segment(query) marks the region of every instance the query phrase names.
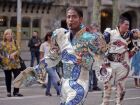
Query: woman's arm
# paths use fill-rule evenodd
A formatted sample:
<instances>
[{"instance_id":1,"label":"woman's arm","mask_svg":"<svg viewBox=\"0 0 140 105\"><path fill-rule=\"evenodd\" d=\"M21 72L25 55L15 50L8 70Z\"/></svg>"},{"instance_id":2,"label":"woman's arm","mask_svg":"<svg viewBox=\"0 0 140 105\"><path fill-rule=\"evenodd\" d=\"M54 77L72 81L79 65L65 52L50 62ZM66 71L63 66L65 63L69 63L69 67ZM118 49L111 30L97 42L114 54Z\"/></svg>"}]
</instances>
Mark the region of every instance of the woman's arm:
<instances>
[{"instance_id":1,"label":"woman's arm","mask_svg":"<svg viewBox=\"0 0 140 105\"><path fill-rule=\"evenodd\" d=\"M40 58L41 60L44 56L44 52L41 52L40 50Z\"/></svg>"},{"instance_id":2,"label":"woman's arm","mask_svg":"<svg viewBox=\"0 0 140 105\"><path fill-rule=\"evenodd\" d=\"M20 54L20 48L16 41L13 42L15 43L11 43L15 45L16 49L16 51L15 51L9 55L10 60L11 59L15 59L15 56Z\"/></svg>"},{"instance_id":3,"label":"woman's arm","mask_svg":"<svg viewBox=\"0 0 140 105\"><path fill-rule=\"evenodd\" d=\"M60 50L56 41L56 37L54 35L52 38L50 51L49 52L47 55L47 56L44 57L43 55L44 55L42 52L41 59L39 65L38 65L34 67L36 71L37 70L40 69L53 67L57 65L61 59L60 52Z\"/></svg>"}]
</instances>

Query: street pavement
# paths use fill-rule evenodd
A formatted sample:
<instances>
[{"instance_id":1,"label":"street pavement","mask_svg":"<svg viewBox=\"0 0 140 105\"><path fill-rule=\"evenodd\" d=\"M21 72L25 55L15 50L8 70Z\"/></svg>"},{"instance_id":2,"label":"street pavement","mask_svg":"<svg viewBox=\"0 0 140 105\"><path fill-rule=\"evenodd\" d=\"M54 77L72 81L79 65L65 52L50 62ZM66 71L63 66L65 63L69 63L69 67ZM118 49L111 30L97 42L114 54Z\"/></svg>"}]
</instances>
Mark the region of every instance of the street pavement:
<instances>
[{"instance_id":1,"label":"street pavement","mask_svg":"<svg viewBox=\"0 0 140 105\"><path fill-rule=\"evenodd\" d=\"M30 87L21 87L20 92L21 93L25 96L23 97L6 97L6 90L4 85L1 85L0 88L0 105L59 105L60 98L61 97L57 96L56 91L52 88L51 90L52 96L46 96L44 95L45 91L46 90L39 85L40 84L36 84ZM132 78L128 78L127 82L126 83L126 94L123 103L123 105L140 105L140 88L138 89L134 87L134 82ZM102 91L92 91L94 92L89 92L87 98L85 102L85 105L100 105L102 101ZM112 95L112 96L110 100L110 105L115 105L114 98L115 100L115 93L113 90ZM99 87L102 88L102 83L99 83Z\"/></svg>"}]
</instances>

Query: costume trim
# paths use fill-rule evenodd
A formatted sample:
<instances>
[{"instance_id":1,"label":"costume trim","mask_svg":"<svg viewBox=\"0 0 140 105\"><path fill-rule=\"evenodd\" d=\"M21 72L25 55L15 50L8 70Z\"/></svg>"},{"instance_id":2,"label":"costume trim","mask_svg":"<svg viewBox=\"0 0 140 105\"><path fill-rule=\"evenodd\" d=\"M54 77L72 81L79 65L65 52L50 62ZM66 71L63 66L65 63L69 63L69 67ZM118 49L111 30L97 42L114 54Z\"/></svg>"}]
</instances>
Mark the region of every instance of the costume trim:
<instances>
[{"instance_id":1,"label":"costume trim","mask_svg":"<svg viewBox=\"0 0 140 105\"><path fill-rule=\"evenodd\" d=\"M77 105L80 101L81 103L82 98L83 100L84 94L84 89L81 85L77 83L77 81L80 75L81 70L81 66L77 64L76 63L76 57L73 55L68 53L67 50L64 50L62 53L62 60L69 62L67 61L73 61L71 62L75 63L71 73L71 79L69 81L69 86L76 91L76 95L73 99L66 103L66 105Z\"/></svg>"},{"instance_id":2,"label":"costume trim","mask_svg":"<svg viewBox=\"0 0 140 105\"><path fill-rule=\"evenodd\" d=\"M76 91L76 96L71 100L67 103L65 104L70 105L77 105L80 101L81 103L82 98L83 100L84 94L84 89L81 85L77 83L77 79L78 79L80 74L81 68L80 66L76 64L73 68L71 76L72 78L72 80L69 80L69 83L70 87Z\"/></svg>"},{"instance_id":3,"label":"costume trim","mask_svg":"<svg viewBox=\"0 0 140 105\"><path fill-rule=\"evenodd\" d=\"M118 81L121 81L125 79L125 77L126 79L128 75L130 70L129 65L128 66L127 62L122 62L122 65L126 68L127 72L125 76L119 79Z\"/></svg>"}]
</instances>

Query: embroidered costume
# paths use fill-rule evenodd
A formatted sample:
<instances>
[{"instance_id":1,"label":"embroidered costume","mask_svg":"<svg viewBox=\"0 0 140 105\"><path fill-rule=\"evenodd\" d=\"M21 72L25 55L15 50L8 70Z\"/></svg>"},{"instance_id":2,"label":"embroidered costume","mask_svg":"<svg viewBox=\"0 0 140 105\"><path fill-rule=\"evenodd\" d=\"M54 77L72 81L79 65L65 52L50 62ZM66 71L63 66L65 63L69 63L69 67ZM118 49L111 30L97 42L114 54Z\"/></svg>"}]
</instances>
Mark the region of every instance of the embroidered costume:
<instances>
[{"instance_id":1,"label":"embroidered costume","mask_svg":"<svg viewBox=\"0 0 140 105\"><path fill-rule=\"evenodd\" d=\"M121 36L119 31L118 28L117 29L111 30L106 30L106 33L104 34L107 44L108 42L109 47L106 55L107 55L108 62L109 62L112 69L112 77L109 81L104 83L104 88L103 103L100 105L109 105L109 99L111 95L112 85L115 85L116 89L116 105L121 105L121 101L123 100L123 97L125 93L125 89L124 84L129 72L129 61L128 46L131 36L128 34Z\"/></svg>"},{"instance_id":2,"label":"embroidered costume","mask_svg":"<svg viewBox=\"0 0 140 105\"><path fill-rule=\"evenodd\" d=\"M64 68L63 66L64 74L64 75L62 79L62 83L61 96L62 94L61 101L61 105L83 105L84 102L87 95L88 90L89 72L91 65L93 62L94 56L93 58L93 53L99 53L97 54L103 53L102 48L104 48L105 44L105 41L96 35L92 34L86 30L88 29L86 28L82 28L79 32L78 31L71 42L70 37L70 31L60 28L61 29L56 29L53 34L52 40L52 44L50 52L51 53L40 62L41 63L33 68L30 67L23 71L24 76L27 74L27 70L28 71L32 72L34 72L34 74L39 74L43 68L49 68L55 66L60 60L63 62ZM28 72L28 76L26 76L26 78L22 76L20 76L14 81L14 85L15 87L19 87L21 84L21 82L29 77L29 72ZM78 64L77 61L77 56L82 58L82 63ZM36 75L32 75L33 77Z\"/></svg>"}]
</instances>

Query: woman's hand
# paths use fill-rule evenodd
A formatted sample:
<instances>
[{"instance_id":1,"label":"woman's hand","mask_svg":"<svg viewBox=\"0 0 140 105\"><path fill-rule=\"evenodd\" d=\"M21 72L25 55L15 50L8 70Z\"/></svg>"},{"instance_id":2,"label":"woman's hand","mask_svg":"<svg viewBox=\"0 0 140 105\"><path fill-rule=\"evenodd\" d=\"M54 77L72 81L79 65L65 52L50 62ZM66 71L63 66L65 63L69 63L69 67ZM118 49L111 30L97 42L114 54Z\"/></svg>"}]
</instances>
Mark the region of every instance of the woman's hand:
<instances>
[{"instance_id":1,"label":"woman's hand","mask_svg":"<svg viewBox=\"0 0 140 105\"><path fill-rule=\"evenodd\" d=\"M81 64L82 62L82 54L78 54L77 56L76 54L77 62L75 63Z\"/></svg>"},{"instance_id":2,"label":"woman's hand","mask_svg":"<svg viewBox=\"0 0 140 105\"><path fill-rule=\"evenodd\" d=\"M10 54L9 58L13 60L15 59L15 54L16 56L17 52L13 52L15 53Z\"/></svg>"},{"instance_id":3,"label":"woman's hand","mask_svg":"<svg viewBox=\"0 0 140 105\"><path fill-rule=\"evenodd\" d=\"M9 58L13 60L15 59L14 56L14 54L10 54Z\"/></svg>"},{"instance_id":4,"label":"woman's hand","mask_svg":"<svg viewBox=\"0 0 140 105\"><path fill-rule=\"evenodd\" d=\"M82 58L81 57L77 57L77 63L80 64L82 63Z\"/></svg>"}]
</instances>

